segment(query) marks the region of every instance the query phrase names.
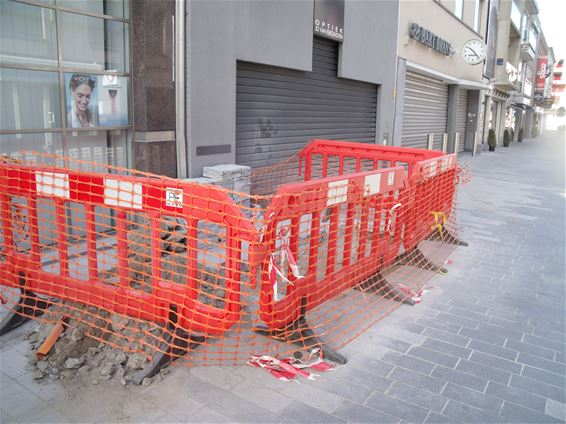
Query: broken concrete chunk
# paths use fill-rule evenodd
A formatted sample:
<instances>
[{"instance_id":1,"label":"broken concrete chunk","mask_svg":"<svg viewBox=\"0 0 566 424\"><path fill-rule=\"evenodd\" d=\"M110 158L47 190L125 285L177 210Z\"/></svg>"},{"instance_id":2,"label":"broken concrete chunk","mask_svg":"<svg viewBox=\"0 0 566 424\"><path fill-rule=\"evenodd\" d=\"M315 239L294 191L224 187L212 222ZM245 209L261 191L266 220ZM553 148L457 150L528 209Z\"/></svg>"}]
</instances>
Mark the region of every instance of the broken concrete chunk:
<instances>
[{"instance_id":1,"label":"broken concrete chunk","mask_svg":"<svg viewBox=\"0 0 566 424\"><path fill-rule=\"evenodd\" d=\"M66 369L76 369L80 367L84 364L85 360L85 359L84 355L80 357L76 358L69 358L66 360L64 365Z\"/></svg>"}]
</instances>

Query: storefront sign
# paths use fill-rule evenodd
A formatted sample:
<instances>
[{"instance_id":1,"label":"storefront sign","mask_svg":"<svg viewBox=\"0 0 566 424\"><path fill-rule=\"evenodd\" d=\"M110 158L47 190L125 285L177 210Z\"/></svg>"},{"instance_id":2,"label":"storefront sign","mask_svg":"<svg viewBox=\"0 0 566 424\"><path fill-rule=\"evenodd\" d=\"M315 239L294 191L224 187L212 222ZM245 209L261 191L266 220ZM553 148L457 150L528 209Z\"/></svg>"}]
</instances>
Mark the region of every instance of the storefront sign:
<instances>
[{"instance_id":1,"label":"storefront sign","mask_svg":"<svg viewBox=\"0 0 566 424\"><path fill-rule=\"evenodd\" d=\"M536 85L536 90L539 91L543 91L545 87L545 82L547 77L548 67L548 58L546 57L540 57L538 60L537 74Z\"/></svg>"},{"instance_id":2,"label":"storefront sign","mask_svg":"<svg viewBox=\"0 0 566 424\"><path fill-rule=\"evenodd\" d=\"M409 36L413 39L447 56L454 55L455 51L451 44L447 41L438 36L430 31L422 27L415 23L412 23L409 32Z\"/></svg>"},{"instance_id":3,"label":"storefront sign","mask_svg":"<svg viewBox=\"0 0 566 424\"><path fill-rule=\"evenodd\" d=\"M327 38L341 42L344 40L344 0L314 0L314 13L313 30L314 34L322 37Z\"/></svg>"}]
</instances>

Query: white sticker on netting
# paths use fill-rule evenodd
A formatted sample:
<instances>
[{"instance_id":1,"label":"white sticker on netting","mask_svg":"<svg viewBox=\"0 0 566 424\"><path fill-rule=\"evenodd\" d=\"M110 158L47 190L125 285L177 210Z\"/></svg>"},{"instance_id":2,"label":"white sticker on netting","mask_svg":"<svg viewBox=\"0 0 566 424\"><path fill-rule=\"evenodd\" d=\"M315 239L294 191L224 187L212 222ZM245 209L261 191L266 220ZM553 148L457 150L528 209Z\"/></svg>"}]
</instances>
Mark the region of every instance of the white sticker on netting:
<instances>
[{"instance_id":1,"label":"white sticker on netting","mask_svg":"<svg viewBox=\"0 0 566 424\"><path fill-rule=\"evenodd\" d=\"M389 172L388 177L387 184L388 186L392 186L394 183L395 176L395 172Z\"/></svg>"},{"instance_id":2,"label":"white sticker on netting","mask_svg":"<svg viewBox=\"0 0 566 424\"><path fill-rule=\"evenodd\" d=\"M441 172L445 172L448 168L449 164L449 158L443 158L441 164Z\"/></svg>"},{"instance_id":3,"label":"white sticker on netting","mask_svg":"<svg viewBox=\"0 0 566 424\"><path fill-rule=\"evenodd\" d=\"M139 183L133 183L126 181L122 181L106 178L104 180L104 203L107 205L118 206L137 209L142 209L142 185Z\"/></svg>"},{"instance_id":4,"label":"white sticker on netting","mask_svg":"<svg viewBox=\"0 0 566 424\"><path fill-rule=\"evenodd\" d=\"M428 177L432 177L436 176L437 172L437 162L435 161L433 162L428 164L428 174L427 172Z\"/></svg>"},{"instance_id":5,"label":"white sticker on netting","mask_svg":"<svg viewBox=\"0 0 566 424\"><path fill-rule=\"evenodd\" d=\"M36 184L36 190L38 194L53 196L69 199L70 198L69 181L69 174L48 172L37 171L35 172Z\"/></svg>"},{"instance_id":6,"label":"white sticker on netting","mask_svg":"<svg viewBox=\"0 0 566 424\"><path fill-rule=\"evenodd\" d=\"M327 207L330 206L346 202L347 201L348 185L349 179L343 179L345 180L340 180L328 183L327 202Z\"/></svg>"},{"instance_id":7,"label":"white sticker on netting","mask_svg":"<svg viewBox=\"0 0 566 424\"><path fill-rule=\"evenodd\" d=\"M182 208L183 206L183 191L182 189L166 187L165 189L166 191L166 206L178 208Z\"/></svg>"},{"instance_id":8,"label":"white sticker on netting","mask_svg":"<svg viewBox=\"0 0 566 424\"><path fill-rule=\"evenodd\" d=\"M368 175L365 177L364 184L364 188L365 196L369 196L380 192L380 184L381 174L379 173L377 174Z\"/></svg>"}]
</instances>

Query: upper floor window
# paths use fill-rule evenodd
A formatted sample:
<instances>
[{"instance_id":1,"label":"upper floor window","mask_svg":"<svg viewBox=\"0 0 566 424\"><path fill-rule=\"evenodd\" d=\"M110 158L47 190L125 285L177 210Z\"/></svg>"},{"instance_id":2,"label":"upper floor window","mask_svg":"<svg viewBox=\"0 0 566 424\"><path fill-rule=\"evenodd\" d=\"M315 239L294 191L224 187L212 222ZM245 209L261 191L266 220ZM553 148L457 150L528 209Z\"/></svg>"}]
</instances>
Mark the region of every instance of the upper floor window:
<instances>
[{"instance_id":1,"label":"upper floor window","mask_svg":"<svg viewBox=\"0 0 566 424\"><path fill-rule=\"evenodd\" d=\"M527 41L528 35L528 18L526 14L522 16L521 23L521 41Z\"/></svg>"},{"instance_id":2,"label":"upper floor window","mask_svg":"<svg viewBox=\"0 0 566 424\"><path fill-rule=\"evenodd\" d=\"M456 0L455 3L455 9L454 13L457 17L461 19L463 18L464 0Z\"/></svg>"},{"instance_id":3,"label":"upper floor window","mask_svg":"<svg viewBox=\"0 0 566 424\"><path fill-rule=\"evenodd\" d=\"M538 37L538 31L534 25L532 25L529 31L528 40L532 48L536 50L537 41Z\"/></svg>"},{"instance_id":4,"label":"upper floor window","mask_svg":"<svg viewBox=\"0 0 566 424\"><path fill-rule=\"evenodd\" d=\"M475 4L474 25L474 30L477 32L481 31L480 30L481 21L482 5L483 1L481 0L476 0Z\"/></svg>"},{"instance_id":5,"label":"upper floor window","mask_svg":"<svg viewBox=\"0 0 566 424\"><path fill-rule=\"evenodd\" d=\"M511 10L511 21L517 32L521 32L521 26L522 16L521 12L519 8L516 4L514 0L512 3Z\"/></svg>"}]
</instances>

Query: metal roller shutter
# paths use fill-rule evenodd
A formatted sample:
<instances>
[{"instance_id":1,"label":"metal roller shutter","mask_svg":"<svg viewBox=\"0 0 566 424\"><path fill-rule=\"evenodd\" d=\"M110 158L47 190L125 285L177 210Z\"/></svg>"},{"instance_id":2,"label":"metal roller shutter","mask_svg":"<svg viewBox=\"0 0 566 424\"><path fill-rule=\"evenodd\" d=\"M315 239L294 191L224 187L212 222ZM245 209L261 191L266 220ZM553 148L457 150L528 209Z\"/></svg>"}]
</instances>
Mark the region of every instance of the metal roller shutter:
<instances>
[{"instance_id":1,"label":"metal roller shutter","mask_svg":"<svg viewBox=\"0 0 566 424\"><path fill-rule=\"evenodd\" d=\"M456 132L459 133L459 141L458 152L462 152L464 151L467 114L468 94L468 90L460 89L459 91L456 124Z\"/></svg>"},{"instance_id":2,"label":"metal roller shutter","mask_svg":"<svg viewBox=\"0 0 566 424\"><path fill-rule=\"evenodd\" d=\"M294 154L313 138L340 139L374 143L375 137L377 95L377 86L369 83L337 78L338 54L338 44L332 41L314 38L313 53L313 72L304 72L243 62L237 63L236 116L236 163L256 167L270 165Z\"/></svg>"},{"instance_id":3,"label":"metal roller shutter","mask_svg":"<svg viewBox=\"0 0 566 424\"><path fill-rule=\"evenodd\" d=\"M434 134L434 149L441 149L443 135L446 131L447 127L448 86L439 80L407 71L406 78L404 100L404 111L402 133L402 145L408 147L426 148L427 144L428 134Z\"/></svg>"}]
</instances>

